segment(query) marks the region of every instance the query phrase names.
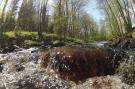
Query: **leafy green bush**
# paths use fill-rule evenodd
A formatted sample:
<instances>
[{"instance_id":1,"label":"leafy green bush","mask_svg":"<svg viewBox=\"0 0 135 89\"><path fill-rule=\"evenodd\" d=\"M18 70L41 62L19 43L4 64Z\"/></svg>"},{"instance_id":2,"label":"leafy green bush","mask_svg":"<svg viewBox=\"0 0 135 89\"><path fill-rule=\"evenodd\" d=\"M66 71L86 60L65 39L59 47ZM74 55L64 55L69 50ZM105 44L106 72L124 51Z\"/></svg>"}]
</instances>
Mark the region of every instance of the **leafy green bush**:
<instances>
[{"instance_id":1,"label":"leafy green bush","mask_svg":"<svg viewBox=\"0 0 135 89\"><path fill-rule=\"evenodd\" d=\"M135 84L135 61L132 57L132 59L127 60L121 63L120 64L120 65L117 70L118 74L119 74L123 77L121 77L122 81L126 83L131 85L134 84Z\"/></svg>"}]
</instances>

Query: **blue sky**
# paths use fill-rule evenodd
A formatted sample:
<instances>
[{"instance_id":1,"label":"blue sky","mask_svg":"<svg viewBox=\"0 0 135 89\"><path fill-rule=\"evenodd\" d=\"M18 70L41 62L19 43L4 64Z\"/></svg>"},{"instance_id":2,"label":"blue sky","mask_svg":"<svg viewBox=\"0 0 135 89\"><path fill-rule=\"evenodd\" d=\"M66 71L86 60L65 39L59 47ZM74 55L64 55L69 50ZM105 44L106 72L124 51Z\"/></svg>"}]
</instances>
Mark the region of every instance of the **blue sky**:
<instances>
[{"instance_id":1,"label":"blue sky","mask_svg":"<svg viewBox=\"0 0 135 89\"><path fill-rule=\"evenodd\" d=\"M96 0L90 0L89 2L85 7L86 12L89 14L90 14L91 17L94 18L95 21L99 24L101 19L102 21L104 18L104 16L100 9L98 7Z\"/></svg>"}]
</instances>

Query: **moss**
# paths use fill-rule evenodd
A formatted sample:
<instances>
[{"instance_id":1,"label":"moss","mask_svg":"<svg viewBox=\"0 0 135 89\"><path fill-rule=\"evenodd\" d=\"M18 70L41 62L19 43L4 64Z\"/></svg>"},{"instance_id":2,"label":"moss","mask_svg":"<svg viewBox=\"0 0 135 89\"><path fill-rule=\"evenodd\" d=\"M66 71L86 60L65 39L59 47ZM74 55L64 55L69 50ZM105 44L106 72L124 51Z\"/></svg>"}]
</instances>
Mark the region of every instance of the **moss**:
<instances>
[{"instance_id":1,"label":"moss","mask_svg":"<svg viewBox=\"0 0 135 89\"><path fill-rule=\"evenodd\" d=\"M25 46L37 46L41 45L41 42L29 40L25 40L24 43Z\"/></svg>"},{"instance_id":2,"label":"moss","mask_svg":"<svg viewBox=\"0 0 135 89\"><path fill-rule=\"evenodd\" d=\"M19 34L23 37L30 36L37 36L37 32L21 32L21 34Z\"/></svg>"},{"instance_id":3,"label":"moss","mask_svg":"<svg viewBox=\"0 0 135 89\"><path fill-rule=\"evenodd\" d=\"M132 35L133 38L135 38L135 32L133 32Z\"/></svg>"},{"instance_id":4,"label":"moss","mask_svg":"<svg viewBox=\"0 0 135 89\"><path fill-rule=\"evenodd\" d=\"M121 63L117 70L118 74L120 74L122 77L122 81L126 83L131 85L134 84L135 84L135 60L133 59L129 59Z\"/></svg>"},{"instance_id":5,"label":"moss","mask_svg":"<svg viewBox=\"0 0 135 89\"><path fill-rule=\"evenodd\" d=\"M28 46L39 45L41 44L40 40L38 38L38 32L33 32L23 31L19 32L18 36L17 34L16 36L14 31L10 31L8 32L4 32L5 42L5 43L9 40L7 39L13 38L14 40L15 41L15 40L19 39L23 42L19 45L23 45L27 46L28 44ZM67 44L76 43L82 43L83 41L79 39L68 37L64 38L66 39L60 37L58 34L49 34L45 32L43 32L44 41L47 43L52 43L56 41L61 41ZM14 42L12 42L14 43L16 42Z\"/></svg>"},{"instance_id":6,"label":"moss","mask_svg":"<svg viewBox=\"0 0 135 89\"><path fill-rule=\"evenodd\" d=\"M3 35L7 37L11 38L15 37L15 33L12 31L8 31L10 32L4 32Z\"/></svg>"},{"instance_id":7,"label":"moss","mask_svg":"<svg viewBox=\"0 0 135 89\"><path fill-rule=\"evenodd\" d=\"M44 32L43 35L44 39L47 41L59 40L60 39L58 35L56 34L49 34Z\"/></svg>"},{"instance_id":8,"label":"moss","mask_svg":"<svg viewBox=\"0 0 135 89\"><path fill-rule=\"evenodd\" d=\"M37 34L37 32L33 32L21 31L19 35L21 37L36 36ZM15 32L13 31L8 31L10 32L6 32L2 33L5 34L3 35L10 38L15 37Z\"/></svg>"}]
</instances>

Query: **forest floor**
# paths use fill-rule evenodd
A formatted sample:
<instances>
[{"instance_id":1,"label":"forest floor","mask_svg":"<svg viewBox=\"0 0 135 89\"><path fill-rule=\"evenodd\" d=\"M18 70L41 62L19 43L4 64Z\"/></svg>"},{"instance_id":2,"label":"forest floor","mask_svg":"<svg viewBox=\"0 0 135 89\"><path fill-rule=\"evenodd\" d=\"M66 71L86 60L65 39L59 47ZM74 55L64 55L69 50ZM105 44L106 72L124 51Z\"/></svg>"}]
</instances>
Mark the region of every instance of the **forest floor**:
<instances>
[{"instance_id":1,"label":"forest floor","mask_svg":"<svg viewBox=\"0 0 135 89\"><path fill-rule=\"evenodd\" d=\"M56 34L51 34L43 32L43 39L45 40L41 41L40 41L38 37L38 33L36 32L32 32L22 31L16 34L15 32L9 31L11 32L7 32L3 33L3 39L0 45L0 53L4 53L11 52L15 49L19 48L19 47L23 48L36 47L46 47L61 46L65 46L63 45L78 43L76 44L81 43L83 43L83 41L78 39L70 38L72 37L62 38Z\"/></svg>"},{"instance_id":2,"label":"forest floor","mask_svg":"<svg viewBox=\"0 0 135 89\"><path fill-rule=\"evenodd\" d=\"M42 68L38 62L38 60L41 54L41 51L37 48L33 47L35 48L24 49L18 50L18 51L5 54L0 54L0 89L135 89L135 85L130 85L126 84L121 81L121 77L117 75L112 75L96 77L90 78L83 82L81 82L78 84L76 84L72 82L63 80L57 77L57 74L56 74L51 70L46 69L48 70Z\"/></svg>"},{"instance_id":3,"label":"forest floor","mask_svg":"<svg viewBox=\"0 0 135 89\"><path fill-rule=\"evenodd\" d=\"M6 38L6 45L7 47L10 45L16 45L14 49L9 52L10 47L8 48L7 48L7 52L1 52L0 57L0 89L135 89L135 84L131 85L129 85L125 83L121 80L121 76L117 75L119 74L103 76L97 77L89 78L85 81L81 82L78 84L68 81L61 79L50 69L49 70L47 69L42 68L38 61L40 58L42 52L40 47L42 44L43 43L39 44L37 38L37 33L32 32L34 33L23 32L23 35L19 36L19 42L21 39L22 44L18 46L16 43L16 38L14 33L12 32L6 32L8 33L4 33ZM51 46L63 46L63 42L59 42L59 38L57 35L53 34L46 34L46 38L48 37L47 41L48 40L50 39L52 40L50 41L55 43L48 44ZM110 46L115 46L119 47L119 45L120 44L123 44L123 47L127 46L128 40L125 40L119 41L119 38L117 42L111 43L112 45ZM67 38L67 43L79 44L82 41L78 40L77 41L71 38L69 38L68 40ZM102 45L107 43L105 42L100 43L102 44L93 43L89 44L95 46L95 45L100 46L104 46ZM26 38L29 40L24 40L22 41L22 39L24 39ZM132 55L133 53L134 55L133 51L130 51ZM131 40L132 42L132 39L129 39L129 41ZM114 45L118 43L119 43L118 45ZM56 43L54 42L55 39Z\"/></svg>"}]
</instances>

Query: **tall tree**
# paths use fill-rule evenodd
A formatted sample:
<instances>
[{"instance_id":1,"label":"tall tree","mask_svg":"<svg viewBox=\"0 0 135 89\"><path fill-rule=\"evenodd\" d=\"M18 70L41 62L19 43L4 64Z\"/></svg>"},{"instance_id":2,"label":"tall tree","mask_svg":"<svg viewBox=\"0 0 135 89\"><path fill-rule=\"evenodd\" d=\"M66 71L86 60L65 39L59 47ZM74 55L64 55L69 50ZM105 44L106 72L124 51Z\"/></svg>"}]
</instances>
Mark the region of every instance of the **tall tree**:
<instances>
[{"instance_id":1,"label":"tall tree","mask_svg":"<svg viewBox=\"0 0 135 89\"><path fill-rule=\"evenodd\" d=\"M42 35L43 31L46 31L47 29L47 27L48 23L47 25L49 16L48 13L48 0L42 0L39 4L39 14L38 12L39 18L39 26L38 35L40 40L43 41L44 40L43 37L43 33Z\"/></svg>"},{"instance_id":2,"label":"tall tree","mask_svg":"<svg viewBox=\"0 0 135 89\"><path fill-rule=\"evenodd\" d=\"M4 28L4 24L5 20L4 22L5 18L5 12L8 1L9 0L3 0L1 1L5 3L4 4L0 14L0 43L1 43L3 36L3 32L5 29Z\"/></svg>"},{"instance_id":3,"label":"tall tree","mask_svg":"<svg viewBox=\"0 0 135 89\"><path fill-rule=\"evenodd\" d=\"M84 33L84 37L85 41L86 41L93 37L95 34L97 30L97 26L95 21L94 21L87 13L85 14L81 17L81 25L83 30L82 33Z\"/></svg>"},{"instance_id":4,"label":"tall tree","mask_svg":"<svg viewBox=\"0 0 135 89\"><path fill-rule=\"evenodd\" d=\"M18 14L18 21L17 21L19 28L23 29L21 30L29 31L33 31L33 30L35 27L34 28L35 24L34 23L35 9L33 2L33 0L24 0L21 6L20 10Z\"/></svg>"},{"instance_id":5,"label":"tall tree","mask_svg":"<svg viewBox=\"0 0 135 89\"><path fill-rule=\"evenodd\" d=\"M54 25L55 31L59 34L61 35L59 36L66 38L66 36L76 37L78 36L74 34L76 33L77 34L78 32L78 35L81 30L80 21L80 15L82 12L81 10L84 5L85 4L87 0L82 0L84 1L78 0L58 0L55 2L54 11Z\"/></svg>"}]
</instances>

